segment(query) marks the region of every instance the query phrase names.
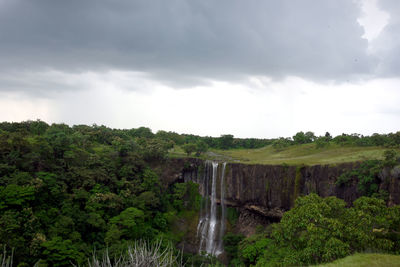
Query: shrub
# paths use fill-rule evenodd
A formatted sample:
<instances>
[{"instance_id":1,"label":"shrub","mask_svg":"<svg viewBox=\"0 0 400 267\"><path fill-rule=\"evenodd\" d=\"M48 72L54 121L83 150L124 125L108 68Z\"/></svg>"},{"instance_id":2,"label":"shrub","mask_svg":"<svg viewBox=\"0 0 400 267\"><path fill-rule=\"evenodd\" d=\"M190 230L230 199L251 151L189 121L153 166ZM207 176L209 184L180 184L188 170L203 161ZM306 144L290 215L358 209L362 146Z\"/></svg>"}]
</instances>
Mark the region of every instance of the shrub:
<instances>
[{"instance_id":1,"label":"shrub","mask_svg":"<svg viewBox=\"0 0 400 267\"><path fill-rule=\"evenodd\" d=\"M397 234L400 226L400 209L396 207L387 208L383 200L369 197L361 197L354 202L354 207L347 208L344 201L335 197L322 198L314 193L304 197L299 197L295 203L295 207L284 214L280 223L272 224L272 232L268 234L252 236L241 241L239 253L241 259L246 265L267 266L308 265L331 261L344 257L357 251L369 251L396 252L399 246L399 238Z\"/></svg>"},{"instance_id":2,"label":"shrub","mask_svg":"<svg viewBox=\"0 0 400 267\"><path fill-rule=\"evenodd\" d=\"M242 235L238 235L230 233L226 233L223 239L224 245L224 249L227 254L228 254L229 258L233 259L238 257L238 246L239 242L245 237Z\"/></svg>"}]
</instances>

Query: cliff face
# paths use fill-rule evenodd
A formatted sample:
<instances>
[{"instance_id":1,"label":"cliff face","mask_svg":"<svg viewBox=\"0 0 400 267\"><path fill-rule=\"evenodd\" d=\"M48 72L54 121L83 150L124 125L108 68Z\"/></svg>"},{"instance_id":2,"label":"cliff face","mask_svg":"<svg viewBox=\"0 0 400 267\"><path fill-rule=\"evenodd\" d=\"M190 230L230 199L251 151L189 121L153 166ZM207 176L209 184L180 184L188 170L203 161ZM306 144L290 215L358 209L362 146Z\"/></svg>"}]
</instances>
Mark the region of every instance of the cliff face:
<instances>
[{"instance_id":1,"label":"cliff face","mask_svg":"<svg viewBox=\"0 0 400 267\"><path fill-rule=\"evenodd\" d=\"M326 165L304 166L294 166L250 165L234 163L228 163L225 169L225 204L235 207L240 211L239 224L246 228L237 230L247 235L254 231L252 224L266 224L272 221L279 221L283 213L293 207L295 199L299 196L315 193L323 197L335 196L344 200L350 205L356 199L361 196L357 189L357 181L353 181L347 186L336 186L335 182L342 173L357 167L360 163L348 163L331 166ZM168 184L178 181L198 181L204 170L204 162L197 159L174 159L168 161L160 173L161 179ZM400 204L400 170L396 169L383 171L380 176L380 188L386 190L389 194L389 205Z\"/></svg>"},{"instance_id":2,"label":"cliff face","mask_svg":"<svg viewBox=\"0 0 400 267\"><path fill-rule=\"evenodd\" d=\"M335 166L283 166L257 165L229 164L229 170L226 175L226 180L227 188L226 199L234 205L241 206L262 214L268 217L277 218L281 217L281 212L288 210L293 207L295 199L301 195L306 195L310 193L316 193L322 197L335 196L341 198L350 203L360 196L357 190L356 184L345 187L337 187L334 182L342 173L355 167L357 164L342 164Z\"/></svg>"}]
</instances>

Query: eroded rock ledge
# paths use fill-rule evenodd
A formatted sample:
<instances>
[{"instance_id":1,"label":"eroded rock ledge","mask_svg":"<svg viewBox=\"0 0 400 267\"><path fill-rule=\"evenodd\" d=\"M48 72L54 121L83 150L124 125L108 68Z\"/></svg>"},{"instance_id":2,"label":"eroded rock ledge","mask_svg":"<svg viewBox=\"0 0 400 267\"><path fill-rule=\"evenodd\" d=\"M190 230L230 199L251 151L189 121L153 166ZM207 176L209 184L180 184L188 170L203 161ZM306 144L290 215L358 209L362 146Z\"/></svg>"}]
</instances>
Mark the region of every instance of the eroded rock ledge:
<instances>
[{"instance_id":1,"label":"eroded rock ledge","mask_svg":"<svg viewBox=\"0 0 400 267\"><path fill-rule=\"evenodd\" d=\"M225 204L235 207L243 213L243 220L252 214L261 220L270 221L279 221L285 211L289 210L298 196L316 193L322 197L335 196L344 200L350 205L356 199L361 196L357 189L357 180L344 187L338 186L334 183L342 173L357 167L359 162L330 165L298 166L276 165L251 165L235 163L227 163L225 173ZM165 185L180 181L196 181L203 175L204 161L197 159L171 159L156 167ZM380 176L380 189L386 190L389 194L389 205L400 204L400 180L395 170L383 172Z\"/></svg>"}]
</instances>

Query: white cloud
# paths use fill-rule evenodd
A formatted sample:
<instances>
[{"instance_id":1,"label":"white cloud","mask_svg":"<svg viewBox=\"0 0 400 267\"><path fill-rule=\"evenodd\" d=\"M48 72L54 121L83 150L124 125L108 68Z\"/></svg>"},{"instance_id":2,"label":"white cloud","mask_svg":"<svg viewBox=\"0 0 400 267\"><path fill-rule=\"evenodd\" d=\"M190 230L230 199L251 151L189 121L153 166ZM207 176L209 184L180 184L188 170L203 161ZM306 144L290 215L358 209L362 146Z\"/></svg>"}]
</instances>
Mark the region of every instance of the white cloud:
<instances>
[{"instance_id":1,"label":"white cloud","mask_svg":"<svg viewBox=\"0 0 400 267\"><path fill-rule=\"evenodd\" d=\"M249 83L212 82L210 86L201 86L189 89L176 90L143 77L129 78L133 84L152 84L153 90L135 91L125 89L131 84L124 79L111 79L110 77L124 77L125 73L113 73L108 75L92 75L91 83L83 82L86 88L74 91L63 91L47 99L7 97L0 100L0 120L21 120L41 118L50 122L65 122L71 124L101 124L117 128L133 128L144 126L157 130L168 130L183 133L218 136L229 133L239 137L267 137L290 136L297 132L310 130L321 135L328 131L333 134L352 133L371 134L375 132L395 132L400 122L400 112L398 106L400 102L400 94L397 89L400 82L398 79L379 79L356 83L328 84L320 84L297 77L290 77L280 82L261 77L249 77Z\"/></svg>"},{"instance_id":2,"label":"white cloud","mask_svg":"<svg viewBox=\"0 0 400 267\"><path fill-rule=\"evenodd\" d=\"M53 121L57 119L57 114L54 113L57 112L57 108L54 106L54 102L48 99L32 98L20 93L4 93L0 92L0 121L12 121L16 122L31 119L35 120L40 119L47 121Z\"/></svg>"},{"instance_id":3,"label":"white cloud","mask_svg":"<svg viewBox=\"0 0 400 267\"><path fill-rule=\"evenodd\" d=\"M378 4L378 0L362 0L361 3L363 15L357 20L364 28L364 34L362 37L367 39L370 42L378 37L384 28L387 24L389 20L390 16L386 11L379 8Z\"/></svg>"}]
</instances>

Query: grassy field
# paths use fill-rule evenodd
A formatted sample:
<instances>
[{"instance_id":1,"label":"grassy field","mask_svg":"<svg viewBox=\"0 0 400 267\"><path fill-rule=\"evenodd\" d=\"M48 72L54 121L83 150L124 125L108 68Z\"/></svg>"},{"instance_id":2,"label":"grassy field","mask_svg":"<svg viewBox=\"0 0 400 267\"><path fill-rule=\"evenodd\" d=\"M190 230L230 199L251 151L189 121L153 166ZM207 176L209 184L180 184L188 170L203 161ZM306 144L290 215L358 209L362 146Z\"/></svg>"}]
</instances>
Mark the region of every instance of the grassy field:
<instances>
[{"instance_id":1,"label":"grassy field","mask_svg":"<svg viewBox=\"0 0 400 267\"><path fill-rule=\"evenodd\" d=\"M305 144L303 145L299 145L291 146L283 150L278 151L271 146L267 146L259 149L244 149L222 150L215 150L214 148L201 157L203 158L221 160L232 162L239 162L249 164L268 164L272 165L279 164L297 165L302 164L308 165L325 164L333 164L349 162L362 161L368 159L383 159L383 152L387 149L382 147L360 147L340 146L333 144L324 148L316 148L315 144ZM182 149L177 147L170 153L172 157L186 157L186 155Z\"/></svg>"},{"instance_id":2,"label":"grassy field","mask_svg":"<svg viewBox=\"0 0 400 267\"><path fill-rule=\"evenodd\" d=\"M169 149L169 156L173 158L183 158L188 156L186 154L180 146L175 145L170 151Z\"/></svg>"},{"instance_id":3,"label":"grassy field","mask_svg":"<svg viewBox=\"0 0 400 267\"><path fill-rule=\"evenodd\" d=\"M318 267L395 267L400 266L400 255L378 254L374 254L357 254L340 259L328 264L318 265Z\"/></svg>"}]
</instances>

